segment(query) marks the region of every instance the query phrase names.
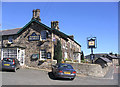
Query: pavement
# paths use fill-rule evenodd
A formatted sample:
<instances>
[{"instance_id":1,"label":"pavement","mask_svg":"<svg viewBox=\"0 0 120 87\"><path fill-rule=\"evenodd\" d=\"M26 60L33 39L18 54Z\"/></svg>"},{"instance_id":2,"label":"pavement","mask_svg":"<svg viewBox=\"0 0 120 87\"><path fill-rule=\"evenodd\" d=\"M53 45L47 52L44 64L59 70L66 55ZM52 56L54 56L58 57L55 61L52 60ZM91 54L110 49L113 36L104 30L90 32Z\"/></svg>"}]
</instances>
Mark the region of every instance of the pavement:
<instances>
[{"instance_id":1,"label":"pavement","mask_svg":"<svg viewBox=\"0 0 120 87\"><path fill-rule=\"evenodd\" d=\"M103 77L98 77L88 76L81 74L76 74L76 76L85 77L91 78L89 77L93 78L97 78L108 79L113 79L113 74L117 72L118 72L118 71L117 67L111 66L110 66L108 71L106 75ZM52 71L49 69L43 69L32 67L24 66L26 67L22 67L28 69L40 70L50 72Z\"/></svg>"},{"instance_id":2,"label":"pavement","mask_svg":"<svg viewBox=\"0 0 120 87\"><path fill-rule=\"evenodd\" d=\"M0 78L2 81L2 85L118 85L119 82L120 84L120 79L119 81L120 75L120 68L118 67L113 67L111 66L108 72L105 76L106 77L100 77L102 78L87 76L81 75L77 75L75 79L74 80L64 79L54 79L52 74L50 70L46 70L40 69L30 67L24 68L20 68L22 69L17 70L17 72L7 71L0 71L0 77L2 74L2 78Z\"/></svg>"},{"instance_id":3,"label":"pavement","mask_svg":"<svg viewBox=\"0 0 120 87\"><path fill-rule=\"evenodd\" d=\"M73 80L65 79L53 79L53 76L51 72L43 71L43 70L27 69L19 69L21 70L17 70L17 72L7 71L0 72L1 74L2 72L2 85L116 85L118 84L118 80L116 76L114 79L112 79L99 78L93 77L87 77L75 76L77 77Z\"/></svg>"}]
</instances>

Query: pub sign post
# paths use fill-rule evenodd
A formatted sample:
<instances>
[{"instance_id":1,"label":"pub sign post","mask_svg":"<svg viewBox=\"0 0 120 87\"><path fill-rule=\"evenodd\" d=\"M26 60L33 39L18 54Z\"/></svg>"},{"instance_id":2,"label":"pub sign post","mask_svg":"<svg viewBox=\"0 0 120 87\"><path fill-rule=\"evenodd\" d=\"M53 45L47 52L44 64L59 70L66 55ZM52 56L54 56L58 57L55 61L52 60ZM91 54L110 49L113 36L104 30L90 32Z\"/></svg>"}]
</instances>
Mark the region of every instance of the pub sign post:
<instances>
[{"instance_id":1,"label":"pub sign post","mask_svg":"<svg viewBox=\"0 0 120 87\"><path fill-rule=\"evenodd\" d=\"M91 49L91 51L90 57L92 64L94 59L93 48L97 48L97 41L96 37L87 37L87 45L88 49Z\"/></svg>"}]
</instances>

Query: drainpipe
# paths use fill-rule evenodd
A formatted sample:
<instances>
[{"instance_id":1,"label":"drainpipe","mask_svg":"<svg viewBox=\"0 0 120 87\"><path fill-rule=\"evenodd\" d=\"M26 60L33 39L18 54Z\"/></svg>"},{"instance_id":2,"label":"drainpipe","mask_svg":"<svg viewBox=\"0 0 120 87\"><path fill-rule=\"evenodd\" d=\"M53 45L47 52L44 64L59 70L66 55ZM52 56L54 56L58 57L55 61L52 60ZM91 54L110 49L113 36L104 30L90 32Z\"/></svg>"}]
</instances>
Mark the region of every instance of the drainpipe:
<instances>
[{"instance_id":1,"label":"drainpipe","mask_svg":"<svg viewBox=\"0 0 120 87\"><path fill-rule=\"evenodd\" d=\"M51 63L53 63L54 52L54 48L53 39L53 32L52 35L52 40L51 44L52 48L51 57Z\"/></svg>"}]
</instances>

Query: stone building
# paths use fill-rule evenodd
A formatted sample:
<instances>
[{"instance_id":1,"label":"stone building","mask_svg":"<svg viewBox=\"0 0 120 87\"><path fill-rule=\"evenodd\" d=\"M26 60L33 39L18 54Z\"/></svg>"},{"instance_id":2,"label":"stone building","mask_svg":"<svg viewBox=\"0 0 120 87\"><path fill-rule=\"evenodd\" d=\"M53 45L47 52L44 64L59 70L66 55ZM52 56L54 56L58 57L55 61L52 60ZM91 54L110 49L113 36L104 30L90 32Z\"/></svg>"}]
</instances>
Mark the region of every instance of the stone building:
<instances>
[{"instance_id":1,"label":"stone building","mask_svg":"<svg viewBox=\"0 0 120 87\"><path fill-rule=\"evenodd\" d=\"M104 68L108 66L112 65L112 61L105 57L100 57L94 61L94 64L98 64L101 65L102 68Z\"/></svg>"},{"instance_id":2,"label":"stone building","mask_svg":"<svg viewBox=\"0 0 120 87\"><path fill-rule=\"evenodd\" d=\"M64 33L60 31L59 24L59 22L57 21L52 21L51 24L51 28L42 23L40 17L40 10L38 9L34 10L33 11L33 16L30 22L25 25L24 27L20 28L6 30L2 30L0 33L2 38L0 39L1 45L0 43L1 51L1 59L6 58L17 58L20 62L21 65L32 66L34 67L37 66L41 65L40 61L45 61L48 63L53 63L51 62L55 60L53 58L54 56L54 48L58 39L59 41L60 39L62 51L62 57L64 60L68 59L74 61L78 61L80 64L81 58L81 54L80 56L81 50L81 45L74 40L74 36L69 36Z\"/></svg>"}]
</instances>

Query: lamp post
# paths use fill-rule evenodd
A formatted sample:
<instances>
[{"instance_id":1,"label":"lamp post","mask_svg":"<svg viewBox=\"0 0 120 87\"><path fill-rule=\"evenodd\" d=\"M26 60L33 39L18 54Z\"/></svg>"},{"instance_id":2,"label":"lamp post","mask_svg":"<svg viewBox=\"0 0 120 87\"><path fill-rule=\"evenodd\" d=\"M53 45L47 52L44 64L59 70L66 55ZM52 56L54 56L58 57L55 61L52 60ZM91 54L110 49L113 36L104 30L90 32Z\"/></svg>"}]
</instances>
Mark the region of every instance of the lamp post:
<instances>
[{"instance_id":1,"label":"lamp post","mask_svg":"<svg viewBox=\"0 0 120 87\"><path fill-rule=\"evenodd\" d=\"M91 49L90 59L93 65L94 56L93 52L93 48L97 48L97 41L96 37L87 37L87 45L88 49Z\"/></svg>"}]
</instances>

